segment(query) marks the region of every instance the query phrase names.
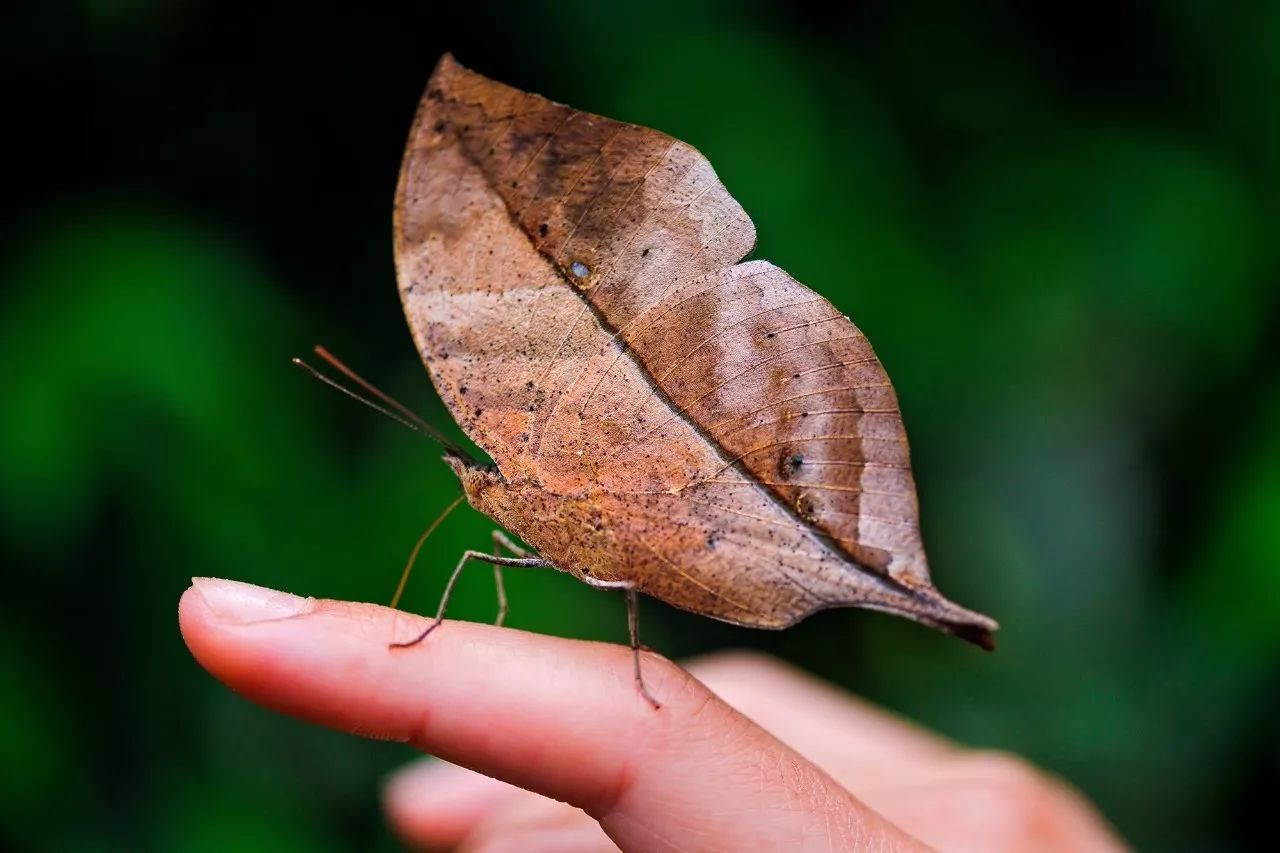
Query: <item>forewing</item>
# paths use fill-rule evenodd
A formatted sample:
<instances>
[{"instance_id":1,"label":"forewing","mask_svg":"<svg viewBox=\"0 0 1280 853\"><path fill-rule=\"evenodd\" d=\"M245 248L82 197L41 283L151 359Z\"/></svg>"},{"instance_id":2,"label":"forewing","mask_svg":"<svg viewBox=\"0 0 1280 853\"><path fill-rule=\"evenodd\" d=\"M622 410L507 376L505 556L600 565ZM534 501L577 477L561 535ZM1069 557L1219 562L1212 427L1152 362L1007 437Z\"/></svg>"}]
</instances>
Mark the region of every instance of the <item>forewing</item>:
<instances>
[{"instance_id":1,"label":"forewing","mask_svg":"<svg viewBox=\"0 0 1280 853\"><path fill-rule=\"evenodd\" d=\"M754 245L754 227L697 150L662 133L580 112L468 72L446 55L433 74L411 131L396 199L396 261L401 294L416 341L440 393L461 426L506 470L528 470L540 453L547 419L581 374L580 361L596 349L594 315L604 310L620 325L659 300L675 286L736 261ZM590 291L591 302L577 294Z\"/></svg>"}]
</instances>

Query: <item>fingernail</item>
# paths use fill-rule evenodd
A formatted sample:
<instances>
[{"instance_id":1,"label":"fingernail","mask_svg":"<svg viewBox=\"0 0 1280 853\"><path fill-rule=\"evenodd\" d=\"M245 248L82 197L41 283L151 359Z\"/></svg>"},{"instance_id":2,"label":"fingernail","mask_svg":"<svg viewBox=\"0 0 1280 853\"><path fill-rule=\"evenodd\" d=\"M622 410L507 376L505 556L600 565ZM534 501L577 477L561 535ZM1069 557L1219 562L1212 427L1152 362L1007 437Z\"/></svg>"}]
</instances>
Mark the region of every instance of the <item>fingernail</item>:
<instances>
[{"instance_id":1,"label":"fingernail","mask_svg":"<svg viewBox=\"0 0 1280 853\"><path fill-rule=\"evenodd\" d=\"M314 600L250 584L229 580L213 578L192 578L192 585L219 622L234 624L248 624L287 618L310 612L314 606Z\"/></svg>"}]
</instances>

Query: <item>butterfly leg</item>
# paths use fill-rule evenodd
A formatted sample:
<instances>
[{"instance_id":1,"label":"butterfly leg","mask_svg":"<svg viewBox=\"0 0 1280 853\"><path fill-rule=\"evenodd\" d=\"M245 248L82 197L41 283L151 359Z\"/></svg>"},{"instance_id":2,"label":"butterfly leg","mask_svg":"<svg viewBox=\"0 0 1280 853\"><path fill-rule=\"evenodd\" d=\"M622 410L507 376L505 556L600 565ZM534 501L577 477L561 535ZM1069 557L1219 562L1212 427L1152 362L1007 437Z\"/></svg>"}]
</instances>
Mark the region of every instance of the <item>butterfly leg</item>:
<instances>
[{"instance_id":1,"label":"butterfly leg","mask_svg":"<svg viewBox=\"0 0 1280 853\"><path fill-rule=\"evenodd\" d=\"M403 648L415 645L423 640L443 622L445 613L458 579L464 567L472 560L477 560L490 563L496 566L506 566L526 568L546 568L552 565L546 561L536 557L502 557L480 551L468 550L463 554L448 581L435 617L431 623L415 638L410 641L390 644L390 648Z\"/></svg>"},{"instance_id":2,"label":"butterfly leg","mask_svg":"<svg viewBox=\"0 0 1280 853\"><path fill-rule=\"evenodd\" d=\"M518 545L503 531L499 529L494 529L491 535L493 543L493 552L494 556L500 556L500 549L505 549L511 554L519 558L526 558L530 556L530 551ZM495 626L502 626L509 611L508 600L506 595L501 566L494 563L493 569L499 608L495 622Z\"/></svg>"},{"instance_id":3,"label":"butterfly leg","mask_svg":"<svg viewBox=\"0 0 1280 853\"><path fill-rule=\"evenodd\" d=\"M639 641L639 605L638 594L632 581L611 581L584 575L583 580L589 585L597 589L614 590L624 590L627 596L628 622L631 649L633 654L634 676L638 692L656 709L660 709L661 705L647 688L642 677L640 652L642 647Z\"/></svg>"}]
</instances>

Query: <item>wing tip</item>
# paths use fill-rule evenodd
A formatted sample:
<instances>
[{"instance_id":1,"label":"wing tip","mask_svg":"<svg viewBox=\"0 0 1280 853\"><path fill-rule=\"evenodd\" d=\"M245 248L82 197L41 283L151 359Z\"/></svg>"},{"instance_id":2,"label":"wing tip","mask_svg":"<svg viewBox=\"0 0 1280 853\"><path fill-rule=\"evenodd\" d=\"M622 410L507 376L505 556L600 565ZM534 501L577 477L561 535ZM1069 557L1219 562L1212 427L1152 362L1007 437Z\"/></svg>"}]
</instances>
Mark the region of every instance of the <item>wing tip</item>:
<instances>
[{"instance_id":1,"label":"wing tip","mask_svg":"<svg viewBox=\"0 0 1280 853\"><path fill-rule=\"evenodd\" d=\"M931 607L920 615L920 620L938 629L990 652L996 649L994 632L1000 628L996 621L984 615L957 605L945 598L934 590L930 602Z\"/></svg>"},{"instance_id":2,"label":"wing tip","mask_svg":"<svg viewBox=\"0 0 1280 853\"><path fill-rule=\"evenodd\" d=\"M968 624L952 624L939 626L945 631L988 652L993 652L998 648L994 635L995 628L982 624L966 623Z\"/></svg>"},{"instance_id":3,"label":"wing tip","mask_svg":"<svg viewBox=\"0 0 1280 853\"><path fill-rule=\"evenodd\" d=\"M963 640L990 652L996 649L994 633L1000 627L996 621L980 613L970 610L952 602L930 585L922 584L909 587L909 600L896 602L890 605L870 605L871 609L881 610L902 616Z\"/></svg>"}]
</instances>

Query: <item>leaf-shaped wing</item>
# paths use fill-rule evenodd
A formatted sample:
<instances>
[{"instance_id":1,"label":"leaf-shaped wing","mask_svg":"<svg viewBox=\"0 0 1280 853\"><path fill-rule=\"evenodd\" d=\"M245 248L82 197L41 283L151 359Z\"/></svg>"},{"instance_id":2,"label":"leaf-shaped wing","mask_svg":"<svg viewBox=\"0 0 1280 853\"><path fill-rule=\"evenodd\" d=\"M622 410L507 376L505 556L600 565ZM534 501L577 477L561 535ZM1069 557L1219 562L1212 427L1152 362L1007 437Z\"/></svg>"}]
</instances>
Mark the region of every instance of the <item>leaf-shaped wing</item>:
<instances>
[{"instance_id":1,"label":"leaf-shaped wing","mask_svg":"<svg viewBox=\"0 0 1280 853\"><path fill-rule=\"evenodd\" d=\"M995 623L943 600L932 588L921 542L905 433L889 380L864 336L829 303L767 262L737 263L754 245L754 227L696 149L660 133L573 110L468 72L446 56L434 72L411 133L397 198L397 267L407 316L434 382L459 423L492 457L505 477L566 501L556 512L584 513L609 527L615 561L646 590L677 605L744 624L781 626L823 607L854 603L899 612L981 640ZM568 529L529 540L551 559L587 561ZM590 513L571 502L594 492Z\"/></svg>"}]
</instances>

